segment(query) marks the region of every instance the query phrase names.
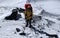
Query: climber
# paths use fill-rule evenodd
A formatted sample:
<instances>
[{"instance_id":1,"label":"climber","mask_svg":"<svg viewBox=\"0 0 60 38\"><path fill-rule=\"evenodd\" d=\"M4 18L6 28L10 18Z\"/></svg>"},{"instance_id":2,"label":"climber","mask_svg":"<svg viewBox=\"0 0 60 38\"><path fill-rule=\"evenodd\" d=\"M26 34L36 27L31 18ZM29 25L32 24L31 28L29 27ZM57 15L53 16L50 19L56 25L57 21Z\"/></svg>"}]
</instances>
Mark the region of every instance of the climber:
<instances>
[{"instance_id":1,"label":"climber","mask_svg":"<svg viewBox=\"0 0 60 38\"><path fill-rule=\"evenodd\" d=\"M25 9L24 13L26 22L26 26L27 28L29 24L30 29L32 27L31 23L33 16L33 12L31 4L25 4Z\"/></svg>"}]
</instances>

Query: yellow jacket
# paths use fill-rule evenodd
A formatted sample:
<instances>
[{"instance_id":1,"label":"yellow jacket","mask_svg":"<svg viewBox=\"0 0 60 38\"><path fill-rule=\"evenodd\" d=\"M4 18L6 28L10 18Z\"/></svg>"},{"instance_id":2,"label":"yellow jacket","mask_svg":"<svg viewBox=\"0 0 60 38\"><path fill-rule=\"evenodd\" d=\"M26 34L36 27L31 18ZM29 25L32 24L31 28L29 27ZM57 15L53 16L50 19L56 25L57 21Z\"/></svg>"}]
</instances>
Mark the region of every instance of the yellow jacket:
<instances>
[{"instance_id":1,"label":"yellow jacket","mask_svg":"<svg viewBox=\"0 0 60 38\"><path fill-rule=\"evenodd\" d=\"M31 20L33 16L33 12L27 10L27 11L24 12L25 18L25 19L30 20Z\"/></svg>"}]
</instances>

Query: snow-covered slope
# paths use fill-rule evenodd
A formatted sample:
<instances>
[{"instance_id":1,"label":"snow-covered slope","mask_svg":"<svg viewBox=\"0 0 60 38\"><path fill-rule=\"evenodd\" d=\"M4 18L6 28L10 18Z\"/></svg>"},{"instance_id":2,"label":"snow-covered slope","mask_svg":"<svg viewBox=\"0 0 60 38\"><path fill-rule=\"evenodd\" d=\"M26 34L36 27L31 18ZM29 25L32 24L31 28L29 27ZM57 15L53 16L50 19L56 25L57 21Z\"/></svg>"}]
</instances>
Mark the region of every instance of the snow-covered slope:
<instances>
[{"instance_id":1,"label":"snow-covered slope","mask_svg":"<svg viewBox=\"0 0 60 38\"><path fill-rule=\"evenodd\" d=\"M32 21L32 24L36 29L40 31L43 31L43 34L42 34L37 31L33 31L35 30L29 28L29 27L24 28L26 29L22 28L25 27L25 23L26 25L25 20L24 18L20 18L20 19L16 21L14 20L5 20L4 18L9 15L11 14L11 10L16 7L19 7L24 8L24 4L26 3L26 0L4 0L0 2L0 38L18 38L16 37L21 38L41 38L39 37L48 38L51 36L46 36L49 34L54 35L55 34L56 35L60 38L60 20L57 20L57 15L59 19L60 15L59 11L60 13L59 9L60 11L60 6L58 1L44 1L40 0L42 1L38 0L40 2L37 2L33 0L34 1L35 2L29 2L32 4L33 8L34 15L38 15L36 16L39 18L34 18L35 22L34 24ZM23 31L28 35L25 36L19 35L19 33L23 32ZM17 31L16 33L16 28L19 28L21 31L18 33ZM42 20L37 19L40 18L38 16L42 16ZM32 0L29 0L31 1L32 1ZM34 25L35 25L36 26L34 26ZM48 34L46 34L46 33L47 33Z\"/></svg>"},{"instance_id":2,"label":"snow-covered slope","mask_svg":"<svg viewBox=\"0 0 60 38\"><path fill-rule=\"evenodd\" d=\"M3 7L1 6L6 7L23 7L26 2L26 0L5 0L0 3L0 7Z\"/></svg>"},{"instance_id":3,"label":"snow-covered slope","mask_svg":"<svg viewBox=\"0 0 60 38\"><path fill-rule=\"evenodd\" d=\"M11 14L12 12L11 13L12 9L13 9L17 8L15 7L24 8L24 4L25 4L27 0L1 0L0 3L0 20L5 18L7 16Z\"/></svg>"},{"instance_id":4,"label":"snow-covered slope","mask_svg":"<svg viewBox=\"0 0 60 38\"><path fill-rule=\"evenodd\" d=\"M58 0L54 1L56 0L43 0L45 1L41 0L37 1L38 0L32 2L31 0L31 3L34 3L35 6L40 7L41 7L46 11L53 14L58 14L59 16L60 12L59 9L60 11L60 1Z\"/></svg>"}]
</instances>

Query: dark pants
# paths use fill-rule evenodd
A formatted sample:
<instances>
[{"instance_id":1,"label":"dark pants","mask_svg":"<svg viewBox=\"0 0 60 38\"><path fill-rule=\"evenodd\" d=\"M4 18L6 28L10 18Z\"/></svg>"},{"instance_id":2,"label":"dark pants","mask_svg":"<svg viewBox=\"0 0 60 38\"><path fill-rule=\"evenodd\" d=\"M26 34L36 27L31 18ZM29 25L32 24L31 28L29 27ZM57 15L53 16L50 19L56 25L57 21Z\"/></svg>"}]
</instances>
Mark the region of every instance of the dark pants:
<instances>
[{"instance_id":1,"label":"dark pants","mask_svg":"<svg viewBox=\"0 0 60 38\"><path fill-rule=\"evenodd\" d=\"M29 24L29 27L33 26L31 24L31 20L26 20L26 26L27 28Z\"/></svg>"}]
</instances>

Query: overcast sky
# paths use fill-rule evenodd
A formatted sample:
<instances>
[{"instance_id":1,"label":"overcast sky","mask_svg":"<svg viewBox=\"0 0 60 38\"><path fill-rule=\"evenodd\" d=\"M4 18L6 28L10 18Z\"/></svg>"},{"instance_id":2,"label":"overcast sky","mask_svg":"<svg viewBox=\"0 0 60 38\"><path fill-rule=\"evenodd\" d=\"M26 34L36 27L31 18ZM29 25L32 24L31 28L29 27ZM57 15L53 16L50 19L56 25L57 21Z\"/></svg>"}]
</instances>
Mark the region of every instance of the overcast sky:
<instances>
[{"instance_id":1,"label":"overcast sky","mask_svg":"<svg viewBox=\"0 0 60 38\"><path fill-rule=\"evenodd\" d=\"M60 1L60 0L40 0L43 1Z\"/></svg>"},{"instance_id":2,"label":"overcast sky","mask_svg":"<svg viewBox=\"0 0 60 38\"><path fill-rule=\"evenodd\" d=\"M60 0L38 0L40 1L60 1ZM6 0L0 0L0 3L4 1L8 1ZM33 1L35 0L32 0ZM31 1L31 0L30 0L30 1ZM36 0L36 1L37 1L37 0Z\"/></svg>"}]
</instances>

